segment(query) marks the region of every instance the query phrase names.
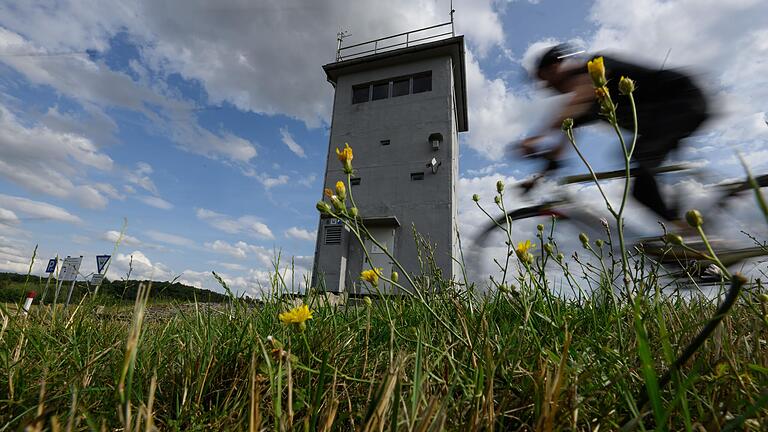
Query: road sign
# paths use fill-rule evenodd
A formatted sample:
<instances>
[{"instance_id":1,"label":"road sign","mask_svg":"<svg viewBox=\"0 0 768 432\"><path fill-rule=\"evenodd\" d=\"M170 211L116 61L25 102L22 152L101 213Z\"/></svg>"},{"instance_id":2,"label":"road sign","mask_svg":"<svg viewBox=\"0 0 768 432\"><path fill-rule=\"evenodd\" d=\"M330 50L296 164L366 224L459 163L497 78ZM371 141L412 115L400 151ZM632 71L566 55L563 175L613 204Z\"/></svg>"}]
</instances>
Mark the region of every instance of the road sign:
<instances>
[{"instance_id":1,"label":"road sign","mask_svg":"<svg viewBox=\"0 0 768 432\"><path fill-rule=\"evenodd\" d=\"M112 255L98 255L97 257L96 255L97 267L97 273L101 274L104 268L110 259Z\"/></svg>"},{"instance_id":2,"label":"road sign","mask_svg":"<svg viewBox=\"0 0 768 432\"><path fill-rule=\"evenodd\" d=\"M59 280L64 281L75 281L77 277L82 260L82 257L68 257L64 259L64 260L60 274Z\"/></svg>"},{"instance_id":3,"label":"road sign","mask_svg":"<svg viewBox=\"0 0 768 432\"><path fill-rule=\"evenodd\" d=\"M96 287L100 286L104 279L105 275L101 274L94 274L91 279L90 284L91 286L95 286Z\"/></svg>"},{"instance_id":4,"label":"road sign","mask_svg":"<svg viewBox=\"0 0 768 432\"><path fill-rule=\"evenodd\" d=\"M45 273L51 273L55 272L56 267L57 263L57 259L53 258L55 259L50 259L47 265Z\"/></svg>"}]
</instances>

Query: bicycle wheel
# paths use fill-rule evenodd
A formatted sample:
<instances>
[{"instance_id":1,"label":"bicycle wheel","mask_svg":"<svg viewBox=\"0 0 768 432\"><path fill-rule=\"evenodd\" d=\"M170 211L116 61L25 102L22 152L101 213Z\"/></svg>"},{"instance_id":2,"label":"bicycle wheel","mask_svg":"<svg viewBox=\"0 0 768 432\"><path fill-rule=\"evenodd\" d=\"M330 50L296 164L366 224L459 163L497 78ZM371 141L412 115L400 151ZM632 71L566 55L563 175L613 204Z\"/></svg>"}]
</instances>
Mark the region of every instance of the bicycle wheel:
<instances>
[{"instance_id":1,"label":"bicycle wheel","mask_svg":"<svg viewBox=\"0 0 768 432\"><path fill-rule=\"evenodd\" d=\"M492 222L488 223L484 229L480 232L476 238L475 243L481 246L484 246L491 234L499 225L504 226L507 219L512 220L520 220L535 217L541 217L545 216L550 217L554 216L558 219L569 219L566 215L558 212L554 209L555 203L546 203L513 210L504 215L498 217Z\"/></svg>"}]
</instances>

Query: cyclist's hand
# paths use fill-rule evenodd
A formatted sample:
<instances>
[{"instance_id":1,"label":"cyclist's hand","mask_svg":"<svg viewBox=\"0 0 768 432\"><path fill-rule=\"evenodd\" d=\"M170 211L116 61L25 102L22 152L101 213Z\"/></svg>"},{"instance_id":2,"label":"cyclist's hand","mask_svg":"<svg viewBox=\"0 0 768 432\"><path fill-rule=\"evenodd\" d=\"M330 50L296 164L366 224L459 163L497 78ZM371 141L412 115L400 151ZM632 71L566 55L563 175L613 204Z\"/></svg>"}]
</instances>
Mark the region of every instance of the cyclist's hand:
<instances>
[{"instance_id":1,"label":"cyclist's hand","mask_svg":"<svg viewBox=\"0 0 768 432\"><path fill-rule=\"evenodd\" d=\"M541 136L530 137L525 139L518 144L518 149L520 153L524 156L529 157L537 154L538 152L537 143L541 140Z\"/></svg>"}]
</instances>

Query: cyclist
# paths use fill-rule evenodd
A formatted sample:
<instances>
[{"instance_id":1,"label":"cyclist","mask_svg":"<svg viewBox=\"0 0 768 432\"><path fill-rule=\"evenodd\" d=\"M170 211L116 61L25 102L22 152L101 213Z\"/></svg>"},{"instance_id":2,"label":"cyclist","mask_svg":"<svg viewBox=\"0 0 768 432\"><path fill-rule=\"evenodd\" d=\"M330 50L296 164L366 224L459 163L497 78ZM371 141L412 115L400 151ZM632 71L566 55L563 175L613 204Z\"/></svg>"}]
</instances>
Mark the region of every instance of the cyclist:
<instances>
[{"instance_id":1,"label":"cyclist","mask_svg":"<svg viewBox=\"0 0 768 432\"><path fill-rule=\"evenodd\" d=\"M611 56L603 56L610 94L618 101L617 118L619 126L632 132L634 125L630 104L618 99L618 83L621 75L635 80L637 87L634 93L638 122L638 137L633 158L638 168L632 191L634 198L664 219L680 226L678 210L662 198L654 173L671 151L679 147L680 141L693 133L709 116L707 100L703 92L688 75L669 70L656 70L633 63L623 61ZM566 61L573 50L568 45L558 45L547 50L539 60L535 73L537 77L557 92L569 95L567 101L557 115L548 124L547 132L560 128L564 118L574 118L574 126L581 126L601 119L592 81L583 58L578 61ZM521 151L528 156L537 153L537 142L543 137L543 133L523 140L519 145ZM550 161L549 170L559 167L559 159L567 144L563 142L547 154Z\"/></svg>"}]
</instances>

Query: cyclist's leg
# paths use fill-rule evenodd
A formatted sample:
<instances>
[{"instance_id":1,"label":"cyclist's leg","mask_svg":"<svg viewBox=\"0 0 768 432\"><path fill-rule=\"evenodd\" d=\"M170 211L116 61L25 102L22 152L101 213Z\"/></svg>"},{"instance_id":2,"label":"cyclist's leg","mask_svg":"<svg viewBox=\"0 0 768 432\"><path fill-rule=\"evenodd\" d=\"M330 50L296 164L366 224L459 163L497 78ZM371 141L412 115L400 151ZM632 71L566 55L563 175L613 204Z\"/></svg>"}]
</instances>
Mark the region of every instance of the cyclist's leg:
<instances>
[{"instance_id":1,"label":"cyclist's leg","mask_svg":"<svg viewBox=\"0 0 768 432\"><path fill-rule=\"evenodd\" d=\"M673 208L662 198L655 176L655 170L660 166L670 151L677 147L678 138L640 137L638 140L634 158L638 165L636 177L634 181L632 193L634 198L639 202L667 221L673 221L679 218L677 210Z\"/></svg>"}]
</instances>

